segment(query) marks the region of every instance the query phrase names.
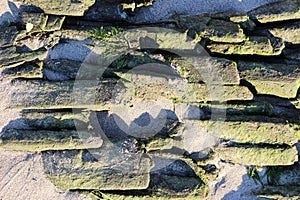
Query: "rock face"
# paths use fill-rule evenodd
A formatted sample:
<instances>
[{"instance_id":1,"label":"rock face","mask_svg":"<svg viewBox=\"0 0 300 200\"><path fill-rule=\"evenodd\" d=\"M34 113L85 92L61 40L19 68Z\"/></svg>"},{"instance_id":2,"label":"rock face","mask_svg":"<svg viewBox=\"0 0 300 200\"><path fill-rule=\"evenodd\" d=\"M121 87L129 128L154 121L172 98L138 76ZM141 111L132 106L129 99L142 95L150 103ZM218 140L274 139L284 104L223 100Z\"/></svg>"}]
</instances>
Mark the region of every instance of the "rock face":
<instances>
[{"instance_id":1,"label":"rock face","mask_svg":"<svg viewBox=\"0 0 300 200\"><path fill-rule=\"evenodd\" d=\"M300 85L299 20L299 0L283 1L258 8L247 13L213 13L198 15L175 15L166 20L151 24L133 19L143 10L140 6L151 6L152 1L65 1L23 0L33 8L20 12L20 21L0 28L1 104L0 112L9 112L17 109L20 115L0 129L0 148L5 149L32 152L41 152L45 172L56 187L67 190L87 191L99 199L205 199L209 193L208 188L218 176L221 162L248 167L248 175L258 179L254 166L265 167L267 184L262 190L255 193L258 197L291 196L299 199L299 182L300 98L299 89ZM292 191L286 192L287 185Z\"/></svg>"},{"instance_id":2,"label":"rock face","mask_svg":"<svg viewBox=\"0 0 300 200\"><path fill-rule=\"evenodd\" d=\"M75 0L69 1L57 0L49 2L50 1L44 0L39 0L41 1L33 0L23 0L22 2L26 4L35 6L41 8L45 13L49 14L58 15L77 16L82 16L87 9L96 2L94 1L96 0L89 0L79 1Z\"/></svg>"}]
</instances>

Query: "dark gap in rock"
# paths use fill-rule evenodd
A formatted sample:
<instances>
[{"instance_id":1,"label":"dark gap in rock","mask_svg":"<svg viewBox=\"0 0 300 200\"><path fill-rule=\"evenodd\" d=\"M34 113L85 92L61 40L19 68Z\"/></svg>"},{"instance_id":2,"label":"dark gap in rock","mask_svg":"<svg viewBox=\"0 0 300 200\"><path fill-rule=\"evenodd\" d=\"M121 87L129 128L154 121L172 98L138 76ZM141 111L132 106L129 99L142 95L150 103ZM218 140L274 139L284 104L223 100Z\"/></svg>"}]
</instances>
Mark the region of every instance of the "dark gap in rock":
<instances>
[{"instance_id":1,"label":"dark gap in rock","mask_svg":"<svg viewBox=\"0 0 300 200\"><path fill-rule=\"evenodd\" d=\"M254 96L257 95L258 92L257 91L255 87L256 86L254 86L249 82L243 79L240 80L240 85L242 86L246 86Z\"/></svg>"},{"instance_id":2,"label":"dark gap in rock","mask_svg":"<svg viewBox=\"0 0 300 200\"><path fill-rule=\"evenodd\" d=\"M223 140L222 138L221 143L221 145L224 145L226 147L232 147L249 148L258 148L277 149L277 148L284 149L291 148L291 146L286 144L278 144L260 143L241 143L233 141L227 140Z\"/></svg>"}]
</instances>

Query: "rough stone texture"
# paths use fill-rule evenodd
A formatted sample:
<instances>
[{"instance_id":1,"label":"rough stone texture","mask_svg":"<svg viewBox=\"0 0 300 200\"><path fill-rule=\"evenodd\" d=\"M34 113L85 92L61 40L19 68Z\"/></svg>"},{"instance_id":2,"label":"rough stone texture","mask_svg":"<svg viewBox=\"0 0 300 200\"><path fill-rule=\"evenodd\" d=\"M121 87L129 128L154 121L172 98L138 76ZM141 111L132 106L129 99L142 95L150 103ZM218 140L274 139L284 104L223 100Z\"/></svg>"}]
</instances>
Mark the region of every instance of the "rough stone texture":
<instances>
[{"instance_id":1,"label":"rough stone texture","mask_svg":"<svg viewBox=\"0 0 300 200\"><path fill-rule=\"evenodd\" d=\"M1 49L0 50L0 67L14 67L29 61L32 61L36 59L41 59L45 57L45 55L47 52L43 50L38 50L30 52L17 52L17 51L16 47L7 47L9 48Z\"/></svg>"},{"instance_id":2,"label":"rough stone texture","mask_svg":"<svg viewBox=\"0 0 300 200\"><path fill-rule=\"evenodd\" d=\"M253 18L257 20L261 23L275 22L280 21L296 19L300 19L300 11L299 6L300 8L300 2L297 0L286 0L277 2L264 6L262 6L249 12L249 15Z\"/></svg>"},{"instance_id":3,"label":"rough stone texture","mask_svg":"<svg viewBox=\"0 0 300 200\"><path fill-rule=\"evenodd\" d=\"M277 44L272 44L271 40L269 38L261 36L252 36L242 44L218 44L214 43L207 46L207 47L211 52L216 53L224 54L251 55L258 55L267 56L276 55L280 54L284 46L279 44L279 47L277 47Z\"/></svg>"},{"instance_id":4,"label":"rough stone texture","mask_svg":"<svg viewBox=\"0 0 300 200\"><path fill-rule=\"evenodd\" d=\"M171 0L156 0L151 7L141 8L143 2L125 2L133 4L121 5L110 2L99 1L82 17L65 17L72 8L71 15L83 13L85 1L77 2L64 2L51 11L43 11L31 6L21 6L19 12L22 19L17 23L7 23L0 41L1 50L1 85L0 92L3 97L1 101L1 148L28 151L42 151L46 173L56 186L61 188L93 191L95 198L118 199L152 199L205 199L210 185L210 196L206 199L255 199L253 188L261 188L247 183L245 165L256 165L275 170L280 175L280 165L284 170L279 187L298 184L299 168L288 168L297 164L299 153L299 72L298 31L298 1L285 2L281 10L266 10L270 5L247 14L236 11L248 10L267 1L236 1L230 5L227 1L218 2L228 13L193 13L193 7L207 9L208 1L198 2ZM183 5L184 9L171 18L176 9L169 12L171 2L176 2L172 7ZM53 1L41 6L47 7L59 1ZM157 13L155 17L147 16L149 11ZM155 20L161 21L155 25L146 22ZM263 20L258 11L264 9ZM277 23L263 21L267 17ZM236 10L237 5L249 5ZM229 173L227 167L236 170ZM242 181L237 182L236 173ZM281 15L279 20L271 18ZM140 15L146 16L141 21ZM15 9L11 2L10 8Z\"/></svg>"},{"instance_id":5,"label":"rough stone texture","mask_svg":"<svg viewBox=\"0 0 300 200\"><path fill-rule=\"evenodd\" d=\"M295 98L297 94L298 89L300 86L300 77L299 73L300 68L299 65L274 64L265 63L249 62L238 62L238 68L241 78L246 80L254 86L256 91L260 94L264 94L275 95L280 97L289 98Z\"/></svg>"},{"instance_id":6,"label":"rough stone texture","mask_svg":"<svg viewBox=\"0 0 300 200\"><path fill-rule=\"evenodd\" d=\"M10 129L1 133L0 142L0 148L12 150L19 150L31 152L53 150L77 149L94 148L100 148L102 141L102 139L94 136L95 134L91 132L85 132L73 130L62 130L58 131L44 130L37 130L39 131L31 130L24 130Z\"/></svg>"},{"instance_id":7,"label":"rough stone texture","mask_svg":"<svg viewBox=\"0 0 300 200\"><path fill-rule=\"evenodd\" d=\"M94 21L109 22L119 22L117 21L123 22L127 20L128 16L126 12L121 8L121 5L119 5L118 6L117 1L115 1L108 3L102 0L98 1L100 0L96 1L94 5L90 7L83 17L84 20Z\"/></svg>"},{"instance_id":8,"label":"rough stone texture","mask_svg":"<svg viewBox=\"0 0 300 200\"><path fill-rule=\"evenodd\" d=\"M211 40L211 41L218 42L238 43L242 42L247 38L244 34L242 29L236 24L231 22L224 21L222 20L213 19L209 21L208 25L200 35Z\"/></svg>"},{"instance_id":9,"label":"rough stone texture","mask_svg":"<svg viewBox=\"0 0 300 200\"><path fill-rule=\"evenodd\" d=\"M64 82L53 82L37 80L14 80L12 83L12 91L10 99L10 107L19 107L29 109L49 109L72 108L98 107L104 109L105 109L110 100L112 100L112 96L111 96L114 91L114 87L113 82L105 81L98 82L94 81L80 81L76 82L72 81Z\"/></svg>"},{"instance_id":10,"label":"rough stone texture","mask_svg":"<svg viewBox=\"0 0 300 200\"><path fill-rule=\"evenodd\" d=\"M34 51L43 48L50 49L54 46L59 43L61 33L58 31L56 31L52 33L37 33L29 34L24 30L18 35L14 43L17 47L20 47L30 51Z\"/></svg>"},{"instance_id":11,"label":"rough stone texture","mask_svg":"<svg viewBox=\"0 0 300 200\"><path fill-rule=\"evenodd\" d=\"M193 93L190 95L195 95L197 100L197 102L218 101L225 101L244 100L251 100L253 99L253 95L247 87L241 86L218 86L212 85L208 86L199 84L195 84L191 86L192 88Z\"/></svg>"},{"instance_id":12,"label":"rough stone texture","mask_svg":"<svg viewBox=\"0 0 300 200\"><path fill-rule=\"evenodd\" d=\"M9 68L5 69L2 71L2 75L5 77L16 78L43 78L42 69L43 63L40 61L32 61L34 62L29 62L25 63L13 68Z\"/></svg>"},{"instance_id":13,"label":"rough stone texture","mask_svg":"<svg viewBox=\"0 0 300 200\"><path fill-rule=\"evenodd\" d=\"M220 148L215 150L217 155L215 156L222 160L245 165L271 166L282 165L291 165L298 161L298 153L296 147L294 147L286 149L264 148L247 148L235 147L232 147L228 148Z\"/></svg>"},{"instance_id":14,"label":"rough stone texture","mask_svg":"<svg viewBox=\"0 0 300 200\"><path fill-rule=\"evenodd\" d=\"M253 143L260 144L258 143L277 144L286 144L291 146L297 143L300 138L300 133L296 124L286 124L280 123L280 121L276 123L276 119L259 119L266 122L257 122L251 121L241 122L240 120L247 117L241 116L237 122L233 122L229 121L224 122L200 121L199 124L202 128L203 134L208 133L215 135L219 135L220 139L228 140L239 143ZM221 128L221 132L220 134L218 132ZM219 129L218 127L222 127ZM271 122L274 121L274 123Z\"/></svg>"},{"instance_id":15,"label":"rough stone texture","mask_svg":"<svg viewBox=\"0 0 300 200\"><path fill-rule=\"evenodd\" d=\"M272 199L284 200L287 199L295 200L299 199L300 189L299 191L299 186L267 186L259 192L258 197Z\"/></svg>"},{"instance_id":16,"label":"rough stone texture","mask_svg":"<svg viewBox=\"0 0 300 200\"><path fill-rule=\"evenodd\" d=\"M50 2L46 0L22 0L23 3L36 6L42 9L46 14L61 15L81 16L85 13L83 12L86 11L89 7L95 3L95 0L74 1L55 0Z\"/></svg>"},{"instance_id":17,"label":"rough stone texture","mask_svg":"<svg viewBox=\"0 0 300 200\"><path fill-rule=\"evenodd\" d=\"M0 47L11 46L18 33L17 28L18 27L14 26L8 27L0 26Z\"/></svg>"},{"instance_id":18,"label":"rough stone texture","mask_svg":"<svg viewBox=\"0 0 300 200\"><path fill-rule=\"evenodd\" d=\"M288 42L294 44L300 44L300 38L299 40L300 30L300 24L299 22L295 22L295 23L290 24L287 26L282 26L273 28L269 30L272 35L276 37L282 38L284 40L282 41ZM300 11L298 12L300 13ZM300 18L300 14L299 15ZM300 4L299 5L300 7Z\"/></svg>"},{"instance_id":19,"label":"rough stone texture","mask_svg":"<svg viewBox=\"0 0 300 200\"><path fill-rule=\"evenodd\" d=\"M49 31L53 31L60 30L64 21L65 17L63 16L45 15L47 14L41 13L37 13L23 12L19 15L21 15L21 19L22 23L26 25L26 31L29 32L34 32Z\"/></svg>"},{"instance_id":20,"label":"rough stone texture","mask_svg":"<svg viewBox=\"0 0 300 200\"><path fill-rule=\"evenodd\" d=\"M57 187L65 189L85 189L116 190L123 190L144 189L148 188L150 176L150 169L152 165L150 158L143 156L141 152L137 151L126 153L126 151L122 150L125 141L121 141L118 143L108 143L101 147L101 149L96 150L96 158L87 151L48 151L43 154L43 159L45 170L45 172Z\"/></svg>"},{"instance_id":21,"label":"rough stone texture","mask_svg":"<svg viewBox=\"0 0 300 200\"><path fill-rule=\"evenodd\" d=\"M214 82L211 77L213 73L214 75L215 82L226 85L233 84L231 85L239 84L240 79L239 76L236 63L232 61L224 59L211 57L199 57L195 58L188 58L187 60L181 59L174 59L170 62L175 65L176 69L179 71L181 76L187 79L190 83L209 82ZM191 61L191 63L188 62Z\"/></svg>"}]
</instances>

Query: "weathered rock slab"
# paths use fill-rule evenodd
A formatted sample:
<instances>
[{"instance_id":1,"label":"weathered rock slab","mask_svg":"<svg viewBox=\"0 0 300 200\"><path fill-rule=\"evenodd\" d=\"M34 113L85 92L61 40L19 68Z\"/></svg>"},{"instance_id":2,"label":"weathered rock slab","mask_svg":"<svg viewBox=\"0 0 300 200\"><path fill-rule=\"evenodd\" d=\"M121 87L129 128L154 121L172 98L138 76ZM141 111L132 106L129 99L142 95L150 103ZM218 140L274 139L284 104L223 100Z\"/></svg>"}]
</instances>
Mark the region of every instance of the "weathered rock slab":
<instances>
[{"instance_id":1,"label":"weathered rock slab","mask_svg":"<svg viewBox=\"0 0 300 200\"><path fill-rule=\"evenodd\" d=\"M281 1L262 6L249 12L248 14L254 19L258 20L261 23L265 23L282 21L295 19L299 19L300 17L300 2L297 0L283 0L285 1Z\"/></svg>"},{"instance_id":2,"label":"weathered rock slab","mask_svg":"<svg viewBox=\"0 0 300 200\"><path fill-rule=\"evenodd\" d=\"M0 26L0 47L9 46L11 46L18 33L17 27L15 26L5 27L7 26Z\"/></svg>"},{"instance_id":3,"label":"weathered rock slab","mask_svg":"<svg viewBox=\"0 0 300 200\"><path fill-rule=\"evenodd\" d=\"M298 153L296 147L289 148L287 149L265 148L244 148L234 147L231 147L227 148L220 148L215 150L215 157L230 162L246 165L268 166L285 165L292 165L296 162L298 161Z\"/></svg>"},{"instance_id":4,"label":"weathered rock slab","mask_svg":"<svg viewBox=\"0 0 300 200\"><path fill-rule=\"evenodd\" d=\"M239 44L231 44L213 43L208 45L207 47L210 51L214 53L218 53L228 55L257 55L266 56L279 55L284 47L284 44L281 42L275 41L277 42L272 42L269 38L262 36L252 36L244 42Z\"/></svg>"},{"instance_id":5,"label":"weathered rock slab","mask_svg":"<svg viewBox=\"0 0 300 200\"><path fill-rule=\"evenodd\" d=\"M248 117L244 116L240 116L237 121L226 121L222 122L218 121L197 121L198 125L203 135L208 134L216 136L222 139L231 141L239 143L254 143L258 144L262 143L271 144L286 144L291 146L296 144L300 138L300 133L297 128L297 124L292 124L276 123L276 119L268 118L260 122L250 121L242 121ZM233 116L226 120L234 120L235 116Z\"/></svg>"},{"instance_id":6,"label":"weathered rock slab","mask_svg":"<svg viewBox=\"0 0 300 200\"><path fill-rule=\"evenodd\" d=\"M179 71L181 76L187 79L190 83L208 82L211 84L215 83L220 84L228 85L230 84L234 85L238 85L240 80L239 75L237 70L237 66L235 62L225 59L210 57L198 57L196 58L188 58L187 60L181 59L174 59L170 62L175 65L176 69Z\"/></svg>"},{"instance_id":7,"label":"weathered rock slab","mask_svg":"<svg viewBox=\"0 0 300 200\"><path fill-rule=\"evenodd\" d=\"M148 187L150 179L150 170L152 166L151 160L138 151L131 152L125 151L125 141L121 141L118 143L107 143L99 149L96 149L93 154L85 150L59 151L48 151L43 153L43 159L45 171L49 178L57 187L65 189L86 189L91 190L95 189L104 190L134 190L145 189Z\"/></svg>"},{"instance_id":8,"label":"weathered rock slab","mask_svg":"<svg viewBox=\"0 0 300 200\"><path fill-rule=\"evenodd\" d=\"M31 61L33 62L28 62L20 65L16 67L4 69L1 74L5 77L16 78L43 78L42 69L43 63L40 61Z\"/></svg>"},{"instance_id":9,"label":"weathered rock slab","mask_svg":"<svg viewBox=\"0 0 300 200\"><path fill-rule=\"evenodd\" d=\"M282 41L288 42L294 44L300 44L300 37L299 39L300 31L300 23L298 22L297 22L287 25L273 28L269 30L272 35L276 37L281 38L284 40ZM299 16L300 18L300 13ZM300 7L300 4L299 5Z\"/></svg>"},{"instance_id":10,"label":"weathered rock slab","mask_svg":"<svg viewBox=\"0 0 300 200\"><path fill-rule=\"evenodd\" d=\"M95 3L95 0L71 1L58 0L54 0L50 2L46 0L22 0L23 3L39 7L40 8L47 14L59 15L78 16L83 16L85 11L92 5Z\"/></svg>"},{"instance_id":11,"label":"weathered rock slab","mask_svg":"<svg viewBox=\"0 0 300 200\"><path fill-rule=\"evenodd\" d=\"M276 64L272 64L251 62L238 62L238 68L241 78L245 79L253 85L259 94L263 94L274 95L281 97L288 98L295 98L297 94L298 89L300 86L300 69L299 65Z\"/></svg>"}]
</instances>

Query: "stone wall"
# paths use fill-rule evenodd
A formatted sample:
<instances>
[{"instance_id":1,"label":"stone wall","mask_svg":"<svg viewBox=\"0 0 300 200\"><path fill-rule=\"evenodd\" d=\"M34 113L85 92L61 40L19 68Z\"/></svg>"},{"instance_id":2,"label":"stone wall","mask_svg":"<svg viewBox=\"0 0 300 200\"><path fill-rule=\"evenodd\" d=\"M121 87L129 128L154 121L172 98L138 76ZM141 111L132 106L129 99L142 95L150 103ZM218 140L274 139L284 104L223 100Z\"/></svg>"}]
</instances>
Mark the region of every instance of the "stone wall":
<instances>
[{"instance_id":1,"label":"stone wall","mask_svg":"<svg viewBox=\"0 0 300 200\"><path fill-rule=\"evenodd\" d=\"M262 6L245 13L233 12L193 15L174 15L164 20L152 22L137 17L144 9L151 9L151 2L113 1L53 1L49 4L43 1L28 0L20 12L19 19L0 28L0 46L1 86L3 113L18 109L20 115L2 127L0 148L4 149L31 152L41 152L46 174L56 187L68 190L88 190L97 199L199 199L207 197L209 193L208 185L218 177L218 163L232 163L249 167L249 174L259 181L254 166L263 167L267 170L268 184L255 195L272 198L299 197L299 149L297 145L300 139L299 121L300 53L300 1L288 0Z\"/></svg>"}]
</instances>

